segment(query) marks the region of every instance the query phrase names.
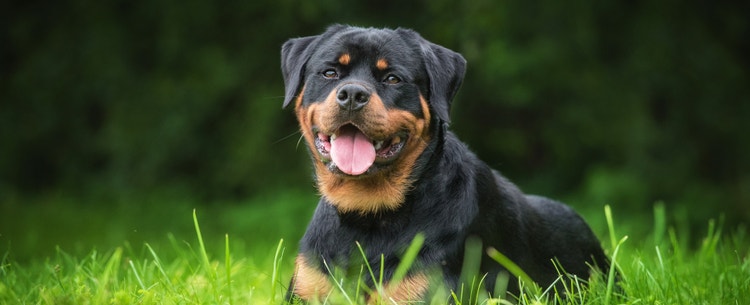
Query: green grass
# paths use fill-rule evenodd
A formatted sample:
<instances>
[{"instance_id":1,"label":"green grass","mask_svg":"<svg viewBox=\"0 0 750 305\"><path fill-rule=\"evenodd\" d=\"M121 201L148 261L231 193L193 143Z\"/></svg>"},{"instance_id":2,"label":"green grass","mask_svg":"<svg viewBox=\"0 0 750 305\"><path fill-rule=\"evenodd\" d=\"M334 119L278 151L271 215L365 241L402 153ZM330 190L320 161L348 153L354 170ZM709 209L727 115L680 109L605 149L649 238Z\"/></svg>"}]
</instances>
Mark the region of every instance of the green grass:
<instances>
[{"instance_id":1,"label":"green grass","mask_svg":"<svg viewBox=\"0 0 750 305\"><path fill-rule=\"evenodd\" d=\"M205 222L210 223L213 216L193 211L192 223L189 213L172 216L192 225L192 236L167 235L166 240L149 241L133 246L129 242L104 250L90 250L82 254L72 254L59 247L47 258L13 259L13 251L7 251L0 261L0 304L279 304L284 300L286 286L291 276L296 240L292 242L276 239L273 243L263 242L253 246L246 245L252 238L234 237L230 234L217 234L215 228L208 231L200 226ZM619 282L614 281L614 273L593 279L589 284L582 279L561 277L568 298L558 297L561 292L547 287L535 287L520 269L508 268L524 280L525 292L516 301L521 304L750 304L750 245L744 226L734 229L729 233L724 233L720 221L710 221L699 245L690 245L691 236L668 227L664 208L658 205L654 213L653 231L648 237L630 238L618 231L617 219L608 208L604 214L610 235L604 244L619 275ZM490 296L476 288L483 282L482 276L467 276L467 284L455 292L438 289L430 304L442 304L450 298L459 304L508 304L508 300ZM335 291L323 301L327 304L363 304L363 296L370 292L356 279L336 276ZM409 249L398 271L399 278L404 276L422 241L418 239ZM360 275L372 272L369 266L361 266ZM509 264L497 253L491 252L502 264ZM274 215L271 209L263 215Z\"/></svg>"}]
</instances>

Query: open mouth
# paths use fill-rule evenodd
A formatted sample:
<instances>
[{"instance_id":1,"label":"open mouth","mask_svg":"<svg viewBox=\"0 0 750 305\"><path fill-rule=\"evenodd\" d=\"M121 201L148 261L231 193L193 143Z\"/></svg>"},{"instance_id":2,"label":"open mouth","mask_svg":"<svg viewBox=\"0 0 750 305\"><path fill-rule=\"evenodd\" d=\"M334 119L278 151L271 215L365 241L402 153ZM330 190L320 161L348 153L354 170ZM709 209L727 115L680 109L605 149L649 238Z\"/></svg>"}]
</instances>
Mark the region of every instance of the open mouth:
<instances>
[{"instance_id":1,"label":"open mouth","mask_svg":"<svg viewBox=\"0 0 750 305\"><path fill-rule=\"evenodd\" d=\"M346 124L338 129L332 134L327 134L320 132L316 132L315 145L318 152L325 162L330 163L329 168L335 172L338 170L344 174L352 176L358 176L368 173L372 173L381 165L386 165L391 161L397 158L399 154L402 150L407 139L408 134L397 134L385 139L372 139L352 124Z\"/></svg>"}]
</instances>

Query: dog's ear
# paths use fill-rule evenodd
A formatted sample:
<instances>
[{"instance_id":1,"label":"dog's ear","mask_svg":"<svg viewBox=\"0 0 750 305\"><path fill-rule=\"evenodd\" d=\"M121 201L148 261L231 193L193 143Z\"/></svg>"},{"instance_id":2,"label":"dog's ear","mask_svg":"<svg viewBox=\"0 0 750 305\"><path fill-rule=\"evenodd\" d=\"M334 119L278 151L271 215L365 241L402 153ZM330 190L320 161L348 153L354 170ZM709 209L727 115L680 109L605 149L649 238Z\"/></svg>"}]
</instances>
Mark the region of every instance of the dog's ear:
<instances>
[{"instance_id":1,"label":"dog's ear","mask_svg":"<svg viewBox=\"0 0 750 305\"><path fill-rule=\"evenodd\" d=\"M342 31L349 26L339 24L335 24L328 27L326 31L320 35L310 36L290 39L282 45L281 56L281 68L285 86L285 97L282 108L286 108L290 102L299 94L305 81L305 66L313 54L320 42L324 39L330 38L331 35Z\"/></svg>"},{"instance_id":2,"label":"dog's ear","mask_svg":"<svg viewBox=\"0 0 750 305\"><path fill-rule=\"evenodd\" d=\"M422 46L424 61L429 78L430 86L430 102L437 116L446 123L450 123L450 114L451 104L453 99L461 85L464 77L466 66L466 60L458 53L433 43L424 40Z\"/></svg>"},{"instance_id":3,"label":"dog's ear","mask_svg":"<svg viewBox=\"0 0 750 305\"><path fill-rule=\"evenodd\" d=\"M428 41L415 32L410 30L402 29L397 29L402 35L416 40L422 53L425 66L429 79L429 102L438 118L447 123L450 123L450 111L452 100L457 92L463 80L466 68L466 60L458 53L446 48Z\"/></svg>"},{"instance_id":4,"label":"dog's ear","mask_svg":"<svg viewBox=\"0 0 750 305\"><path fill-rule=\"evenodd\" d=\"M309 37L294 38L287 41L283 44L281 51L281 68L285 86L285 97L282 108L286 108L291 101L299 94L302 84L304 84L305 66L311 55L317 40L320 36L307 36Z\"/></svg>"}]
</instances>

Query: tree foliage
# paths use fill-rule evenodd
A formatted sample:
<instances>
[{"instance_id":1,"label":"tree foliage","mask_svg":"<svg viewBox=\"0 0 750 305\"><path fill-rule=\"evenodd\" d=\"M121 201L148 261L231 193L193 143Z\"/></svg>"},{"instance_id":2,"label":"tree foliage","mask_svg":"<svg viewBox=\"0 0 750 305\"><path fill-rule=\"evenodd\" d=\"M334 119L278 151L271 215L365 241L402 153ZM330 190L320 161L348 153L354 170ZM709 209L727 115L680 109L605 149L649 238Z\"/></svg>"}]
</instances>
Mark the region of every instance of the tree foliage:
<instances>
[{"instance_id":1,"label":"tree foliage","mask_svg":"<svg viewBox=\"0 0 750 305\"><path fill-rule=\"evenodd\" d=\"M175 189L206 198L244 197L287 188L310 188L310 167L292 115L281 107L283 91L279 65L280 46L287 38L318 34L330 23L413 28L428 39L465 54L469 64L465 83L453 105L453 128L483 159L529 190L574 200L574 204L646 208L658 199L683 207L695 215L725 211L733 221L750 218L750 114L748 4L731 2L617 1L438 1L341 3L333 1L240 1L224 3L201 1L81 1L0 3L0 64L0 192L22 196L52 190L116 194Z\"/></svg>"}]
</instances>

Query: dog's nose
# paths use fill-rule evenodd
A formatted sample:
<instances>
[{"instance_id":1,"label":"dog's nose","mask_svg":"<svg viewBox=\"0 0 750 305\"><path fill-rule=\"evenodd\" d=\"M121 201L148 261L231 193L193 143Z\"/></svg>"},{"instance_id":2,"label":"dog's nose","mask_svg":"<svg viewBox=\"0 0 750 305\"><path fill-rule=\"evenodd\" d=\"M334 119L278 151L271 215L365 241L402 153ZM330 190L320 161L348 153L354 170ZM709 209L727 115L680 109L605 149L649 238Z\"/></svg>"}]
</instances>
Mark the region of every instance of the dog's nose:
<instances>
[{"instance_id":1,"label":"dog's nose","mask_svg":"<svg viewBox=\"0 0 750 305\"><path fill-rule=\"evenodd\" d=\"M337 96L337 102L343 110L355 111L359 110L365 106L369 101L370 97L370 93L364 86L356 84L347 84L338 89Z\"/></svg>"}]
</instances>

